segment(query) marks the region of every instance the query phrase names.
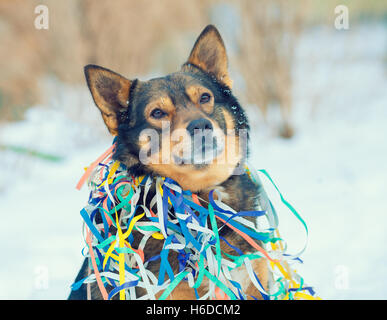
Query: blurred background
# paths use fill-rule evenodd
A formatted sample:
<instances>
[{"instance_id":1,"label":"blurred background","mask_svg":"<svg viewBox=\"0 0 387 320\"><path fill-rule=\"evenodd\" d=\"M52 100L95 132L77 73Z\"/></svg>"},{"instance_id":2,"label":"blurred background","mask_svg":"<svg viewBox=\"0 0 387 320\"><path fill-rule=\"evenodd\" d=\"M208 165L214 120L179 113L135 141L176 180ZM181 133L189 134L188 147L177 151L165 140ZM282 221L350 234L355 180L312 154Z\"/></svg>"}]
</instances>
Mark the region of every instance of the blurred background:
<instances>
[{"instance_id":1,"label":"blurred background","mask_svg":"<svg viewBox=\"0 0 387 320\"><path fill-rule=\"evenodd\" d=\"M64 299L81 264L83 243L81 232L82 222L79 211L87 202L88 190L76 191L75 186L85 167L106 149L112 141L93 103L84 81L83 66L90 63L101 65L130 78L147 79L175 71L185 62L196 38L207 24L212 23L218 28L226 44L234 93L249 114L252 130L250 161L255 168L269 171L285 196L300 212L309 227L308 247L297 270L323 299L387 299L387 253L383 246L386 240L387 207L385 199L387 160L387 2L378 0L324 0L228 0L162 0L118 0L112 1L92 0L0 0L0 250L2 254L0 270L0 299ZM279 208L281 231L292 253L298 251L305 240L302 228L288 212ZM268 184L267 190L280 208L280 203ZM48 15L38 9L44 4Z\"/></svg>"}]
</instances>

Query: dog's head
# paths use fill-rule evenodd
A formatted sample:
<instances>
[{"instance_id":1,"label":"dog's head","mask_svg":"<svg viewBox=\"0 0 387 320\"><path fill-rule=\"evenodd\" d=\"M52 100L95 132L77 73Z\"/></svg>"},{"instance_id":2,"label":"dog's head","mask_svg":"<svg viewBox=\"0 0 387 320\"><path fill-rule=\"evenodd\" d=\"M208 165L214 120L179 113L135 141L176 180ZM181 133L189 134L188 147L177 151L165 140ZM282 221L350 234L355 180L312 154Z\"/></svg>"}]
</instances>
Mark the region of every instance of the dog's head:
<instances>
[{"instance_id":1,"label":"dog's head","mask_svg":"<svg viewBox=\"0 0 387 320\"><path fill-rule=\"evenodd\" d=\"M209 188L219 184L226 180L243 164L246 153L248 126L247 119L237 100L231 93L232 82L228 72L228 61L224 44L218 31L214 26L210 25L205 28L196 41L187 61L179 71L166 76L145 81L129 80L114 72L92 64L85 67L85 74L90 91L108 129L112 135L117 136L117 145L114 158L127 165L134 174L149 173L169 177L176 181L185 189L197 191Z\"/></svg>"}]
</instances>

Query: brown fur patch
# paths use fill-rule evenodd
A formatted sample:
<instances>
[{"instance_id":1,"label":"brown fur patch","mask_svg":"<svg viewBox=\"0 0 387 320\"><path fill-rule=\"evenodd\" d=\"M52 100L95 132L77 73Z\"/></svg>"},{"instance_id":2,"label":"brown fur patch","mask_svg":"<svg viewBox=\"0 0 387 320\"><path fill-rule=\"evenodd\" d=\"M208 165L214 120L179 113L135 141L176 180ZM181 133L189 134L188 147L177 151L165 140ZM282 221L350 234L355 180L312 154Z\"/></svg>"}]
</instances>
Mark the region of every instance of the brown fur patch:
<instances>
[{"instance_id":1,"label":"brown fur patch","mask_svg":"<svg viewBox=\"0 0 387 320\"><path fill-rule=\"evenodd\" d=\"M149 123L155 127L160 128L162 128L162 123L163 121L167 121L172 122L172 120L176 112L176 109L171 99L167 96L162 96L150 102L145 108L144 113L145 117L148 122ZM166 116L162 118L158 119L153 118L151 115L152 111L156 109L159 109L165 112Z\"/></svg>"},{"instance_id":2,"label":"brown fur patch","mask_svg":"<svg viewBox=\"0 0 387 320\"><path fill-rule=\"evenodd\" d=\"M215 163L210 165L203 169L199 170L192 165L186 165L180 166L173 164L150 164L149 166L156 172L163 176L167 176L179 183L184 190L189 190L196 192L221 183L226 180L232 173L235 166L228 164L219 165Z\"/></svg>"},{"instance_id":3,"label":"brown fur patch","mask_svg":"<svg viewBox=\"0 0 387 320\"><path fill-rule=\"evenodd\" d=\"M210 90L202 86L198 85L193 85L186 88L186 93L190 98L193 104L194 103L196 107L202 109L206 114L210 114L213 112L214 108L214 97ZM210 95L210 100L206 103L200 103L200 99L202 95L202 94L207 93Z\"/></svg>"},{"instance_id":4,"label":"brown fur patch","mask_svg":"<svg viewBox=\"0 0 387 320\"><path fill-rule=\"evenodd\" d=\"M234 119L230 113L227 110L223 109L223 114L225 121L227 130L230 131L234 130L235 128L235 124Z\"/></svg>"}]
</instances>

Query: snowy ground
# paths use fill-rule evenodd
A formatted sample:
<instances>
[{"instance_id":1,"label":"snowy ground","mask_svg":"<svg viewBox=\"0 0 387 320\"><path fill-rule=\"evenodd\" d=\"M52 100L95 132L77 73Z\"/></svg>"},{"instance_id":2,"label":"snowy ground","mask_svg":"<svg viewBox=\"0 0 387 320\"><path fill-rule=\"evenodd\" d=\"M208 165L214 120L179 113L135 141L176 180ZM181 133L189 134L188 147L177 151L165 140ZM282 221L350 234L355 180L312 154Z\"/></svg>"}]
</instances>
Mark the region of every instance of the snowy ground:
<instances>
[{"instance_id":1,"label":"snowy ground","mask_svg":"<svg viewBox=\"0 0 387 320\"><path fill-rule=\"evenodd\" d=\"M385 275L387 271L387 252L384 248L387 207L383 185L387 179L387 150L386 146L387 92L386 58L387 54L387 28L381 25L353 26L347 31L338 31L332 28L316 28L303 35L297 49L297 58L294 70L294 110L293 119L297 130L294 139L284 140L275 137L269 129L264 129L257 116L252 117L253 137L251 162L258 168L264 168L269 171L285 196L297 209L306 221L309 229L309 244L303 256L304 264L296 268L309 285L314 286L321 297L328 299L386 299L387 295ZM0 226L0 248L2 255L0 270L0 299L65 299L82 260L81 253L82 246L80 208L86 203L88 190L76 191L74 187L82 172L82 167L87 165L110 145L111 140L102 129L95 129L97 124L102 127L97 110L92 105L91 99L84 88L59 87L48 81L51 97L44 106L30 109L25 121L0 127L0 144L25 146L64 157L58 164L0 149L0 207L2 218ZM297 222L287 210L280 210L280 228L282 235L287 241L291 252L299 251L306 236Z\"/></svg>"}]
</instances>

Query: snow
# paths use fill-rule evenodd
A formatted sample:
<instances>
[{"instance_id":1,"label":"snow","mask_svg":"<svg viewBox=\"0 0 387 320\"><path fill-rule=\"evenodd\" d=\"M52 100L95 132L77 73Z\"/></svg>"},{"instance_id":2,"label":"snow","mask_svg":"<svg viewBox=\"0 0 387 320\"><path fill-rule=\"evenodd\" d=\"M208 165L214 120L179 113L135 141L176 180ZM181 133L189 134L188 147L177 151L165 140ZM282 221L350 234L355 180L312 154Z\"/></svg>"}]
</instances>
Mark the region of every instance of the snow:
<instances>
[{"instance_id":1,"label":"snow","mask_svg":"<svg viewBox=\"0 0 387 320\"><path fill-rule=\"evenodd\" d=\"M309 231L308 247L302 256L304 263L296 269L323 299L385 299L387 295L385 275L387 258L385 229L387 212L384 187L387 176L386 120L387 116L387 79L386 75L387 37L386 27L380 24L357 26L353 24L349 30L338 31L333 28L323 27L314 28L302 34L297 49L293 75L294 85L293 121L297 133L291 140L278 139L273 132L278 120L278 113L269 114L270 128L264 128L258 114L252 109L248 110L253 130L251 163L258 169L263 168L269 172L285 197L298 211L307 223ZM75 186L85 167L110 146L111 141L85 87L65 86L50 79L45 84L51 94L46 103L29 110L24 121L3 125L0 129L0 144L23 146L63 157L63 161L52 163L30 156L0 149L0 207L2 218L0 226L0 248L3 256L0 268L0 299L66 299L69 288L81 264L83 243L81 232L82 221L79 212L89 198L87 188L77 192ZM286 239L291 253L299 251L303 246L306 236L300 223L284 208L270 183L264 183L271 198L279 209L281 236Z\"/></svg>"},{"instance_id":2,"label":"snow","mask_svg":"<svg viewBox=\"0 0 387 320\"><path fill-rule=\"evenodd\" d=\"M309 232L308 248L303 256L304 264L296 268L307 283L315 287L321 297L329 299L385 299L387 295L385 275L387 255L383 245L387 238L385 232L387 208L384 185L387 177L387 131L385 123L387 116L387 84L385 59L387 46L387 33L384 26L375 25L342 32L320 28L309 32L303 36L298 47L294 76L294 121L297 129L296 136L289 141L271 137L271 133L254 131L252 161L257 168L265 168L270 172L285 196L297 209L308 224ZM282 210L280 217L280 229L283 237L288 240L290 251L297 252L302 246L306 236L300 225L288 211Z\"/></svg>"}]
</instances>

